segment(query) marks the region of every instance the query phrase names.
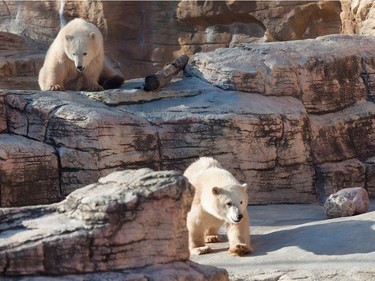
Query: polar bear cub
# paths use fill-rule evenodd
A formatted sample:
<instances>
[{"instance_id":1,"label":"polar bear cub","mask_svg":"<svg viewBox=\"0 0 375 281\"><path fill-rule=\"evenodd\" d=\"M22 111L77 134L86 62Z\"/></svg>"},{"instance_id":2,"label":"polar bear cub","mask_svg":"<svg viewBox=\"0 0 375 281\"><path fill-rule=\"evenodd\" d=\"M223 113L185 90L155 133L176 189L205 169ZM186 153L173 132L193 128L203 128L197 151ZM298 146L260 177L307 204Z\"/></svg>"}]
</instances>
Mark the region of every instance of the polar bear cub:
<instances>
[{"instance_id":1,"label":"polar bear cub","mask_svg":"<svg viewBox=\"0 0 375 281\"><path fill-rule=\"evenodd\" d=\"M99 91L104 89L117 88L121 86L124 80L122 76L116 74L114 69L109 66L104 58L103 38L99 29L94 25L82 19L77 18L71 21L65 26L60 31L48 50L46 56L44 63L39 73L38 82L42 91L76 90L93 91Z\"/></svg>"},{"instance_id":2,"label":"polar bear cub","mask_svg":"<svg viewBox=\"0 0 375 281\"><path fill-rule=\"evenodd\" d=\"M233 175L222 167L219 162L210 157L201 157L187 168L184 175L195 188L195 194L191 208L187 216L187 226L189 233L189 247L191 254L204 254L213 250L204 243L215 242L219 242L218 235L219 228L224 225L226 229L229 242L229 253L240 256L252 252L250 244L249 217L247 210L248 197L247 196L247 184L241 184L235 179Z\"/></svg>"}]
</instances>

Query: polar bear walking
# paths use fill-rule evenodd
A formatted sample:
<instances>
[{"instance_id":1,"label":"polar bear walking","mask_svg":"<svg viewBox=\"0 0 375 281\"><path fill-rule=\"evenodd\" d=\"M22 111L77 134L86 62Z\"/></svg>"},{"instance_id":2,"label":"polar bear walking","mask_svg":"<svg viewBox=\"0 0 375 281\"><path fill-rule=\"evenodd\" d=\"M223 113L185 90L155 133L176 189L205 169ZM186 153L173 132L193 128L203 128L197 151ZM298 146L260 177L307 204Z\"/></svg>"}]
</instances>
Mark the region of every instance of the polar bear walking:
<instances>
[{"instance_id":1,"label":"polar bear walking","mask_svg":"<svg viewBox=\"0 0 375 281\"><path fill-rule=\"evenodd\" d=\"M40 71L38 81L42 91L78 90L91 91L99 91L104 89L117 88L121 86L124 80L122 76L116 74L114 70L106 63L104 57L103 38L101 33L96 26L82 19L77 18L71 21L65 26L60 31L48 50L46 56L43 66Z\"/></svg>"},{"instance_id":2,"label":"polar bear walking","mask_svg":"<svg viewBox=\"0 0 375 281\"><path fill-rule=\"evenodd\" d=\"M189 247L191 254L204 254L210 252L211 248L205 245L206 242L218 242L218 230L223 224L226 228L229 242L229 253L240 256L252 252L250 244L249 217L247 210L247 184L241 184L235 179L233 175L222 167L219 162L210 157L201 157L187 168L184 174L195 188L195 194L190 212L187 217L187 226L189 233Z\"/></svg>"}]
</instances>

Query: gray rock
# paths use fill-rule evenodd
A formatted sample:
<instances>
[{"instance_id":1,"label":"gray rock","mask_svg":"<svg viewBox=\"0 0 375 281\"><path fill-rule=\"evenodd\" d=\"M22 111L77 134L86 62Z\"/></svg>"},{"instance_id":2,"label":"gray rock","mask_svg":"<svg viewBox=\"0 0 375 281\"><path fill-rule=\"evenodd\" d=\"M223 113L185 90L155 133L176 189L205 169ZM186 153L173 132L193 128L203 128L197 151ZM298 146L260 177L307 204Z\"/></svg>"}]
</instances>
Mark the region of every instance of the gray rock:
<instances>
[{"instance_id":1,"label":"gray rock","mask_svg":"<svg viewBox=\"0 0 375 281\"><path fill-rule=\"evenodd\" d=\"M249 184L249 203L254 204L283 203L309 203L328 196L338 187L365 186L373 194L375 175L371 158L375 155L373 143L375 136L375 105L368 94L375 88L369 81L373 74L374 64L373 38L364 36L330 36L314 40L249 45L196 55L190 60L189 73L198 77L185 77L177 79L158 91L145 93L142 89L143 79L127 81L121 89L95 93L73 92L5 91L0 94L0 129L2 133L14 134L43 143L54 149L58 162L59 187L62 197L117 170L146 167L158 170L184 170L195 159L201 156L216 157L236 178ZM253 71L257 73L253 78L241 75ZM340 44L345 46L345 51L334 52ZM220 87L212 86L207 80Z\"/></svg>"},{"instance_id":2,"label":"gray rock","mask_svg":"<svg viewBox=\"0 0 375 281\"><path fill-rule=\"evenodd\" d=\"M335 193L338 195L347 198L353 202L355 209L354 214L361 214L366 213L369 209L370 202L369 201L369 197L367 192L365 188L361 187L353 187L349 188L345 188L340 190Z\"/></svg>"},{"instance_id":3,"label":"gray rock","mask_svg":"<svg viewBox=\"0 0 375 281\"><path fill-rule=\"evenodd\" d=\"M367 192L365 188L359 187L354 187L350 188L345 188L340 190L335 193L330 195L327 199L324 205L324 210L328 217L332 218L339 217L351 216L355 214L362 214L367 212L369 208L369 197Z\"/></svg>"},{"instance_id":4,"label":"gray rock","mask_svg":"<svg viewBox=\"0 0 375 281\"><path fill-rule=\"evenodd\" d=\"M54 148L44 143L29 139L21 136L4 134L0 134L0 189L1 193L0 200L0 206L5 207L44 204L60 201L62 197L60 193L58 161Z\"/></svg>"},{"instance_id":5,"label":"gray rock","mask_svg":"<svg viewBox=\"0 0 375 281\"><path fill-rule=\"evenodd\" d=\"M237 48L225 49L218 49L212 52L195 54L191 59L187 69L190 74L195 75L223 89L242 91L250 93L257 93L268 96L292 96L301 100L308 113L320 114L338 111L350 106L367 97L367 82L360 78L364 75L373 76L371 69L375 68L372 59L365 59L375 56L373 46L375 39L369 36L343 36L331 35L312 39L296 41L252 44L240 44Z\"/></svg>"},{"instance_id":6,"label":"gray rock","mask_svg":"<svg viewBox=\"0 0 375 281\"><path fill-rule=\"evenodd\" d=\"M103 278L118 274L116 278L125 277L133 281L136 275L141 280L147 276L152 276L153 280L173 280L180 270L184 273L181 280L207 280L215 275L220 280L228 280L224 270L208 269L209 274L203 274L205 268L191 263L184 263L189 257L186 217L193 197L193 190L186 178L179 173L171 171L155 172L149 169L116 172L100 179L98 183L87 186L72 193L62 202L54 204L20 208L0 209L0 276L48 275L60 275L81 274L71 279L93 276L97 279L102 275L90 274L94 272L107 272ZM131 270L128 272L112 272L118 270ZM34 280L34 277L28 277L24 280Z\"/></svg>"},{"instance_id":7,"label":"gray rock","mask_svg":"<svg viewBox=\"0 0 375 281\"><path fill-rule=\"evenodd\" d=\"M351 216L355 213L355 206L352 200L349 199L343 196L336 194L331 194L327 199L325 203L324 204L324 210L327 216L330 218L344 217Z\"/></svg>"}]
</instances>

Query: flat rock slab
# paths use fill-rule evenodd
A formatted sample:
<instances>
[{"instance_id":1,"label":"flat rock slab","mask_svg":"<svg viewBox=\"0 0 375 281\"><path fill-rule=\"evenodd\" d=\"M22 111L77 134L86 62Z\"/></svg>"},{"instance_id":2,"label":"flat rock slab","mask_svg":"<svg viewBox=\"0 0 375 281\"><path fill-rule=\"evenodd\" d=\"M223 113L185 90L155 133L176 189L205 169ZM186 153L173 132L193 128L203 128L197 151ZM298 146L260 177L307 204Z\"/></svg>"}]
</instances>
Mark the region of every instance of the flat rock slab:
<instances>
[{"instance_id":1,"label":"flat rock slab","mask_svg":"<svg viewBox=\"0 0 375 281\"><path fill-rule=\"evenodd\" d=\"M352 105L362 99L372 96L375 64L372 58L375 56L375 51L373 47L375 40L372 36L354 36L331 35L313 39L283 42L279 42L252 44L240 44L237 48L225 49L218 49L212 52L195 54L191 59L188 66L188 72L224 89L241 91L275 96L291 96L301 99L308 113L324 113L338 111Z\"/></svg>"},{"instance_id":2,"label":"flat rock slab","mask_svg":"<svg viewBox=\"0 0 375 281\"><path fill-rule=\"evenodd\" d=\"M343 218L333 219L327 219L322 206L318 205L279 205L249 206L249 212L251 219L251 237L254 250L253 254L245 257L234 257L227 254L227 243L214 243L215 252L211 254L199 256L193 256L192 260L201 264L218 266L227 269L230 275L230 280L236 281L291 280L371 280L375 274L373 263L375 259L375 247L373 242L375 238L375 201L371 201L370 211L366 214Z\"/></svg>"}]
</instances>

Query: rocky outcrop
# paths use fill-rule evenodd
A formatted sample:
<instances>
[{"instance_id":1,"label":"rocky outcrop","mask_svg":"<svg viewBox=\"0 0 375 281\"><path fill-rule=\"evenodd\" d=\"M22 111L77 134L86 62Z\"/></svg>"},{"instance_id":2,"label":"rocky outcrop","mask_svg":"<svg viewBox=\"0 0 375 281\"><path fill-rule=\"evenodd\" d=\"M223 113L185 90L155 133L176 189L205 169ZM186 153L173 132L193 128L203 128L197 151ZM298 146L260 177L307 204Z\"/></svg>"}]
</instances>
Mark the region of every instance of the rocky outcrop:
<instances>
[{"instance_id":1,"label":"rocky outcrop","mask_svg":"<svg viewBox=\"0 0 375 281\"><path fill-rule=\"evenodd\" d=\"M205 52L224 47L234 47L241 43L308 39L330 34L373 34L374 21L372 17L374 6L368 1L353 1L349 0L333 1L173 1L77 1L62 0L58 1L7 1L0 4L0 31L7 32L25 37L35 46L45 51L63 25L77 16L89 20L98 26L105 36L105 49L108 55L116 60L127 79L142 77L154 73L178 56L184 54L190 56L198 52ZM18 79L9 81L7 88L27 89L22 84L17 85ZM37 85L29 80L32 89L38 89Z\"/></svg>"},{"instance_id":2,"label":"rocky outcrop","mask_svg":"<svg viewBox=\"0 0 375 281\"><path fill-rule=\"evenodd\" d=\"M0 190L1 198L0 206L5 207L42 204L60 201L62 198L60 191L59 177L58 160L53 147L37 141L14 135L0 134Z\"/></svg>"},{"instance_id":3,"label":"rocky outcrop","mask_svg":"<svg viewBox=\"0 0 375 281\"><path fill-rule=\"evenodd\" d=\"M33 207L1 209L0 260L0 275L5 276L44 275L58 275L57 279L61 280L64 275L73 274L72 280L107 278L114 280L141 280L148 278L155 280L173 280L177 274L181 280L229 280L225 270L204 267L187 261L189 257L186 217L193 197L193 190L187 180L178 172L155 172L149 169L116 172L100 179L98 183L89 185L72 193L62 203ZM31 277L27 280L36 280L41 277ZM1 279L12 280L9 276ZM93 272L104 272L97 275ZM52 276L48 280L56 280Z\"/></svg>"},{"instance_id":4,"label":"rocky outcrop","mask_svg":"<svg viewBox=\"0 0 375 281\"><path fill-rule=\"evenodd\" d=\"M110 57L115 58L119 63L122 71L127 79L147 76L155 72L181 54L192 55L198 52L210 51L222 47L232 47L245 42L284 41L313 38L329 34L373 34L371 15L373 8L364 1L235 1L91 1L77 1L62 0L58 1L6 1L0 4L0 30L24 36L33 41L34 45L46 50L47 46L51 43L61 26L75 17L81 17L95 23L105 35L105 49Z\"/></svg>"},{"instance_id":5,"label":"rocky outcrop","mask_svg":"<svg viewBox=\"0 0 375 281\"><path fill-rule=\"evenodd\" d=\"M306 167L314 163L318 178L323 174L324 183L318 187L318 193L323 192L325 197L332 192L332 184L344 183L344 187L349 187L353 182L365 187L365 162L375 154L372 140L374 139L374 121L375 107L372 96L373 86L367 81L372 79L374 66L372 60L375 54L372 47L375 42L372 37L350 36L328 36L313 40L293 41L283 43L249 44L230 49L220 49L214 52L198 54L191 59L188 72L224 89L260 94L266 96L279 96L283 99L297 98L303 106L300 114L305 116L305 126L300 130L300 134L293 143L285 146L295 150L295 156L278 154L278 165L275 166L275 170L298 163ZM297 136L284 130L291 128L296 129L295 123L288 125L286 121L291 122L290 118L283 113L281 117L284 131L283 136ZM286 155L294 159L288 163L281 162ZM343 173L333 176L340 169ZM309 177L305 174L301 177L305 180ZM280 173L275 178L284 178ZM330 185L327 180L334 177ZM307 155L303 159L296 156ZM276 151L285 151L279 147ZM296 178L289 175L286 178ZM300 123L304 118L299 118Z\"/></svg>"},{"instance_id":6,"label":"rocky outcrop","mask_svg":"<svg viewBox=\"0 0 375 281\"><path fill-rule=\"evenodd\" d=\"M375 53L372 47L375 41L372 37L360 36L339 36L335 35L312 40L253 44L196 55L191 59L187 70L190 76L178 79L156 92L143 92L142 87L143 80L128 80L121 89L95 93L69 92L7 91L3 93L3 116L0 120L5 133L18 135L50 147L57 157L59 181L61 196L65 196L74 190L114 171L122 169L147 167L158 170L185 170L188 165L200 156L212 156L218 160L241 181L249 183L249 203L303 203L316 201L318 197L323 203L327 196L341 188L356 186L366 187L371 197L374 191L374 127L375 105L372 98L373 85L367 82L373 75ZM336 51L342 47L345 51Z\"/></svg>"}]
</instances>

